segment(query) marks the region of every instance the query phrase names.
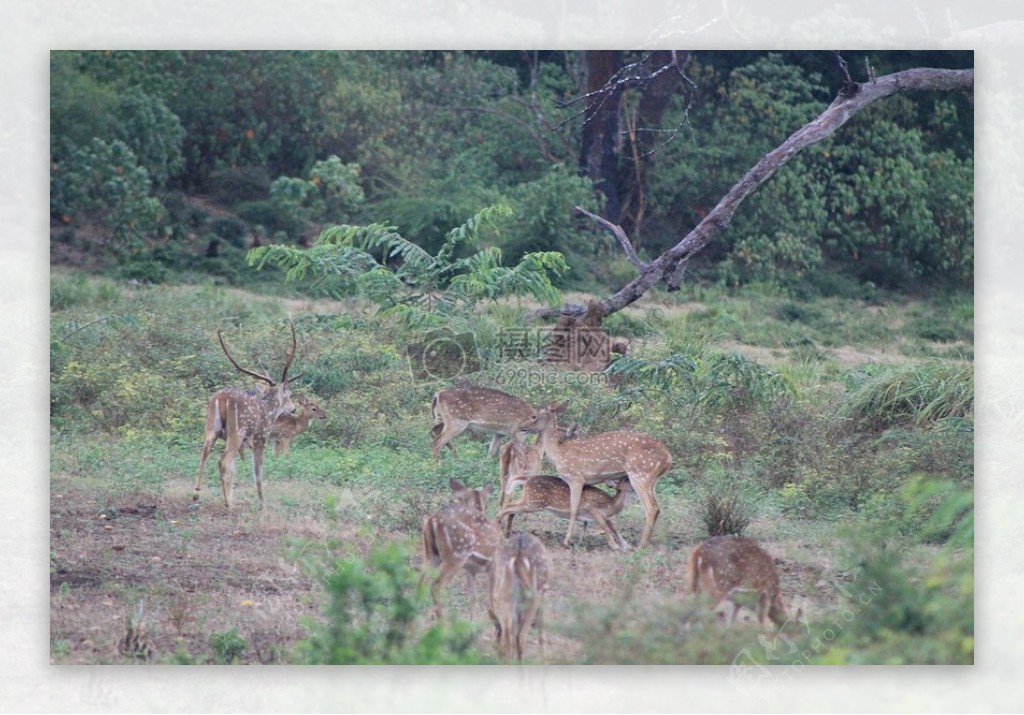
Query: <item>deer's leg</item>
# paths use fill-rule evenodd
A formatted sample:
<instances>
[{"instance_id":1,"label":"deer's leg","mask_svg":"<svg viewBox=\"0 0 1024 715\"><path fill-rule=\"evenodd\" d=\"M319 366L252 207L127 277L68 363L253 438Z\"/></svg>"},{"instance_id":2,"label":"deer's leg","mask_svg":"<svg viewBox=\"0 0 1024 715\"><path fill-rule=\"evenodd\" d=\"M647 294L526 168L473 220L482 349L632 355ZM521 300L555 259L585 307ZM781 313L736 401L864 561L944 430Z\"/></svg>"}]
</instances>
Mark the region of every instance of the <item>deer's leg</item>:
<instances>
[{"instance_id":1,"label":"deer's leg","mask_svg":"<svg viewBox=\"0 0 1024 715\"><path fill-rule=\"evenodd\" d=\"M761 591L759 594L759 599L758 618L761 629L765 631L767 624L767 619L770 603L770 598L767 591Z\"/></svg>"},{"instance_id":2,"label":"deer's leg","mask_svg":"<svg viewBox=\"0 0 1024 715\"><path fill-rule=\"evenodd\" d=\"M517 657L521 662L523 651L523 641L529 628L535 623L539 616L540 598L540 593L534 588L530 595L530 599L526 610L518 624L516 636L516 643Z\"/></svg>"},{"instance_id":3,"label":"deer's leg","mask_svg":"<svg viewBox=\"0 0 1024 715\"><path fill-rule=\"evenodd\" d=\"M503 435L495 433L492 437L488 450L488 457L493 458L497 454L500 443Z\"/></svg>"},{"instance_id":4,"label":"deer's leg","mask_svg":"<svg viewBox=\"0 0 1024 715\"><path fill-rule=\"evenodd\" d=\"M440 573L431 585L431 593L433 601L435 605L435 615L439 621L442 616L442 607L440 595L441 589L454 577L457 572L464 564L464 560L443 561Z\"/></svg>"},{"instance_id":5,"label":"deer's leg","mask_svg":"<svg viewBox=\"0 0 1024 715\"><path fill-rule=\"evenodd\" d=\"M737 602L733 600L733 595L730 593L726 598L726 621L727 625L732 626L735 621L740 608L740 606Z\"/></svg>"},{"instance_id":6,"label":"deer's leg","mask_svg":"<svg viewBox=\"0 0 1024 715\"><path fill-rule=\"evenodd\" d=\"M495 610L495 605L492 598L490 605L489 603L488 613L495 628L495 642L500 655L501 651L502 631L502 624Z\"/></svg>"},{"instance_id":7,"label":"deer's leg","mask_svg":"<svg viewBox=\"0 0 1024 715\"><path fill-rule=\"evenodd\" d=\"M510 536L514 517L516 514L521 513L520 508L522 505L522 501L506 505L499 510L497 520L500 526L503 519L506 519L504 534L507 539Z\"/></svg>"},{"instance_id":8,"label":"deer's leg","mask_svg":"<svg viewBox=\"0 0 1024 715\"><path fill-rule=\"evenodd\" d=\"M543 624L543 607L542 594L538 594L538 606L536 614L535 624L538 634L538 638L541 657L543 660L544 656L544 647Z\"/></svg>"},{"instance_id":9,"label":"deer's leg","mask_svg":"<svg viewBox=\"0 0 1024 715\"><path fill-rule=\"evenodd\" d=\"M456 437L462 434L466 428L466 424L455 424L452 422L445 422L441 430L434 439L432 445L432 452L435 459L440 459L440 449L451 442ZM453 445L449 445L450 449L458 455Z\"/></svg>"},{"instance_id":10,"label":"deer's leg","mask_svg":"<svg viewBox=\"0 0 1024 715\"><path fill-rule=\"evenodd\" d=\"M643 484L631 474L630 479L631 486L641 502L645 512L645 524L639 548L643 548L649 545L655 523L660 513L660 509L655 498L653 491L653 485Z\"/></svg>"},{"instance_id":11,"label":"deer's leg","mask_svg":"<svg viewBox=\"0 0 1024 715\"><path fill-rule=\"evenodd\" d=\"M466 573L468 590L470 602L470 620L475 620L476 588L475 584L476 578L476 573L467 569Z\"/></svg>"},{"instance_id":12,"label":"deer's leg","mask_svg":"<svg viewBox=\"0 0 1024 715\"><path fill-rule=\"evenodd\" d=\"M612 524L611 519L607 519L598 510L590 511L590 515L598 526L603 529L609 545L613 550L618 550L622 539Z\"/></svg>"},{"instance_id":13,"label":"deer's leg","mask_svg":"<svg viewBox=\"0 0 1024 715\"><path fill-rule=\"evenodd\" d=\"M193 501L197 501L202 488L202 484L206 462L216 440L215 433L211 439L208 435L205 441L201 453L198 477L194 488Z\"/></svg>"},{"instance_id":14,"label":"deer's leg","mask_svg":"<svg viewBox=\"0 0 1024 715\"><path fill-rule=\"evenodd\" d=\"M575 523L577 518L584 485L583 480L572 479L574 480L568 481L570 490L570 505L569 522L565 539L563 543L564 547L569 547Z\"/></svg>"},{"instance_id":15,"label":"deer's leg","mask_svg":"<svg viewBox=\"0 0 1024 715\"><path fill-rule=\"evenodd\" d=\"M220 460L219 465L223 499L226 507L230 510L232 501L234 480L235 476L235 463L236 451L226 448Z\"/></svg>"},{"instance_id":16,"label":"deer's leg","mask_svg":"<svg viewBox=\"0 0 1024 715\"><path fill-rule=\"evenodd\" d=\"M262 509L263 503L262 485L261 481L264 452L266 444L265 441L254 439L252 443L254 481L256 486L260 506Z\"/></svg>"}]
</instances>

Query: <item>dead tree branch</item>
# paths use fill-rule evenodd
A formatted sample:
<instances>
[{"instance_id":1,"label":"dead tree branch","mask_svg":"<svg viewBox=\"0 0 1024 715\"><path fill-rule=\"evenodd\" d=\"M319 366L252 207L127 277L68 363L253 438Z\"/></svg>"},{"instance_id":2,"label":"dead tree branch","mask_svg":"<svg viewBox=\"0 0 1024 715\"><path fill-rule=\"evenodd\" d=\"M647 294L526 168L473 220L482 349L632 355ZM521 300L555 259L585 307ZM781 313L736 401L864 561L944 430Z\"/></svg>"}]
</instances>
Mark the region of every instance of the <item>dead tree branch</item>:
<instances>
[{"instance_id":1,"label":"dead tree branch","mask_svg":"<svg viewBox=\"0 0 1024 715\"><path fill-rule=\"evenodd\" d=\"M574 208L577 212L593 220L601 225L613 234L626 254L629 261L636 267L641 270L645 268L647 264L642 261L637 254L631 242L622 227L609 221L606 219L590 212L577 205Z\"/></svg>"},{"instance_id":2,"label":"dead tree branch","mask_svg":"<svg viewBox=\"0 0 1024 715\"><path fill-rule=\"evenodd\" d=\"M899 93L917 91L967 92L970 97L973 93L974 70L917 68L889 74L863 83L853 83L843 87L829 107L811 122L796 131L779 146L767 154L744 175L695 228L688 233L677 243L641 269L639 275L614 294L601 301L606 316L618 311L638 300L655 285L665 282L669 290L678 290L687 261L727 229L739 205L771 178L800 151L829 137L853 117L874 102ZM551 317L564 314L577 314L578 305L538 311L537 317Z\"/></svg>"}]
</instances>

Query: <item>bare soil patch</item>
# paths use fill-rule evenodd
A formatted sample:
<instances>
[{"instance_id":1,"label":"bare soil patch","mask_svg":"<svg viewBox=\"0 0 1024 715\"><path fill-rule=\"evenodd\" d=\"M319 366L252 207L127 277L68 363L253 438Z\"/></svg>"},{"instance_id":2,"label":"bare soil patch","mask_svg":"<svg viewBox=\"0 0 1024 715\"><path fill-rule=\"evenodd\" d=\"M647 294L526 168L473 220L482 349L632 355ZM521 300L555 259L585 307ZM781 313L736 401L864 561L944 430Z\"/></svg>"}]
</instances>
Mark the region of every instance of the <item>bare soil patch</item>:
<instances>
[{"instance_id":1,"label":"bare soil patch","mask_svg":"<svg viewBox=\"0 0 1024 715\"><path fill-rule=\"evenodd\" d=\"M169 662L178 651L202 663L212 660L210 635L236 629L247 644L240 663L287 663L297 642L306 636L302 617L320 616L323 594L290 558L290 538L346 540L362 552L370 548L358 525L338 523L323 513L323 488L285 479L274 480L266 509L257 511L251 485L236 484L236 508L228 513L211 483L194 509L190 485L180 478L170 481L162 494L130 493L107 499L91 484L66 474L51 475L51 645L54 663L125 663L134 659L119 650L130 614L144 613L145 634L155 662ZM569 550L561 546L566 522L542 513L520 516L516 528L537 534L548 548L552 564L551 588L546 603L546 647L542 658L535 634L528 639L527 658L552 663L580 662L588 656L580 629L589 630L588 615L627 606L633 618L645 618L665 607L687 604L686 559L698 539L687 505L666 501L651 549L618 553L609 550L603 535L592 529ZM821 575L820 558L807 558L808 543L769 540L755 522L751 530L778 560L786 600L797 599L805 611ZM481 625L479 648L483 654L493 653L493 633L486 612L486 578L478 576L474 620ZM616 519L622 535L636 545L643 525L643 509L634 502ZM465 617L471 611L464 577L459 576L445 593L449 611ZM412 528L380 534L386 540L401 540L414 552L419 534ZM825 609L829 595L821 594L814 600Z\"/></svg>"}]
</instances>

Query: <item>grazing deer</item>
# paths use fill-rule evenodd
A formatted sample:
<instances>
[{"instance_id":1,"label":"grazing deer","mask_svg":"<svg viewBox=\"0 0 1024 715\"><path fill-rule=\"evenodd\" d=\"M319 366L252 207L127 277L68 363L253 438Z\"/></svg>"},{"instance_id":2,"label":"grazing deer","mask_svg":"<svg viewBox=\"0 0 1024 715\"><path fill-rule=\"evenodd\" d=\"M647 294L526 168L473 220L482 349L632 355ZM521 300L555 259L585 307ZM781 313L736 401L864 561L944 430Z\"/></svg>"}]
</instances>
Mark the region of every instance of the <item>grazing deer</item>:
<instances>
[{"instance_id":1,"label":"grazing deer","mask_svg":"<svg viewBox=\"0 0 1024 715\"><path fill-rule=\"evenodd\" d=\"M247 390L231 387L220 390L211 397L208 406L203 447L201 454L198 477L194 489L193 500L197 502L201 490L206 461L217 439L225 439L225 448L218 465L225 507L231 507L235 474L235 459L245 446L253 451L253 473L261 508L263 504L261 477L264 449L272 427L279 416L294 412L295 407L291 397L288 373L296 353L297 345L294 324L291 325L292 344L287 356L280 380L276 381L267 374L254 372L240 366L231 355L218 329L217 333L219 342L227 358L237 370L267 383L261 389Z\"/></svg>"},{"instance_id":2,"label":"grazing deer","mask_svg":"<svg viewBox=\"0 0 1024 715\"><path fill-rule=\"evenodd\" d=\"M766 616L781 628L787 619L783 602L781 598L779 577L773 559L751 539L733 536L718 536L705 541L693 550L688 563L689 578L691 591L695 594L705 591L711 594L715 600L715 607L727 600L732 607L727 615L727 623L732 624L740 607L734 596L740 591L755 591L758 595L758 618L762 628L766 627Z\"/></svg>"},{"instance_id":3,"label":"grazing deer","mask_svg":"<svg viewBox=\"0 0 1024 715\"><path fill-rule=\"evenodd\" d=\"M431 593L435 607L436 616L440 618L442 614L440 591L462 567L466 570L470 597L471 611L475 603L475 576L487 568L504 539L497 524L486 516L484 502L492 490L492 484L480 489L472 489L453 478L449 482L456 501L445 506L424 520L421 534L424 558L423 573L420 579L421 585L427 575L427 567L440 567L440 573L431 585Z\"/></svg>"},{"instance_id":4,"label":"grazing deer","mask_svg":"<svg viewBox=\"0 0 1024 715\"><path fill-rule=\"evenodd\" d=\"M579 510L584 486L625 476L644 507L646 519L639 548L648 546L660 510L655 497L655 484L672 466L672 456L661 442L649 434L635 431L613 431L561 441L557 439L557 415L565 411L568 402L544 406L520 426L522 430L537 432L544 455L551 460L557 473L570 487L569 522L564 545L569 545Z\"/></svg>"},{"instance_id":5,"label":"grazing deer","mask_svg":"<svg viewBox=\"0 0 1024 715\"><path fill-rule=\"evenodd\" d=\"M565 481L556 476L538 475L527 478L523 483L523 491L519 501L505 505L498 513L499 525L506 516L505 535L510 535L514 515L547 510L563 518L568 518L570 511L570 489ZM610 519L621 511L632 491L626 478L622 478L616 484L614 497L596 486L584 485L581 497L577 519L585 523L596 522L604 531L610 547L614 550L629 548L614 526Z\"/></svg>"},{"instance_id":6,"label":"grazing deer","mask_svg":"<svg viewBox=\"0 0 1024 715\"><path fill-rule=\"evenodd\" d=\"M522 660L524 633L530 625L536 623L541 654L543 650L542 606L544 593L547 588L549 568L547 552L541 541L531 534L519 533L504 543L491 562L489 570L489 614L495 625L499 658L510 660L514 648L516 660Z\"/></svg>"},{"instance_id":7,"label":"grazing deer","mask_svg":"<svg viewBox=\"0 0 1024 715\"><path fill-rule=\"evenodd\" d=\"M442 389L433 396L432 411L435 419L441 422L432 429L433 438L432 449L434 458L440 458L440 449L446 445L457 455L457 450L449 442L466 431L493 435L487 456L494 458L503 435L510 437L516 433L519 423L535 414L533 407L523 399L495 389L473 386Z\"/></svg>"},{"instance_id":8,"label":"grazing deer","mask_svg":"<svg viewBox=\"0 0 1024 715\"><path fill-rule=\"evenodd\" d=\"M274 452L275 456L283 454L287 459L291 441L299 434L308 429L311 419L325 420L327 416L326 412L316 403L309 400L305 397L299 397L298 402L302 410L294 414L283 414L278 417L271 429L270 436L275 442Z\"/></svg>"}]
</instances>

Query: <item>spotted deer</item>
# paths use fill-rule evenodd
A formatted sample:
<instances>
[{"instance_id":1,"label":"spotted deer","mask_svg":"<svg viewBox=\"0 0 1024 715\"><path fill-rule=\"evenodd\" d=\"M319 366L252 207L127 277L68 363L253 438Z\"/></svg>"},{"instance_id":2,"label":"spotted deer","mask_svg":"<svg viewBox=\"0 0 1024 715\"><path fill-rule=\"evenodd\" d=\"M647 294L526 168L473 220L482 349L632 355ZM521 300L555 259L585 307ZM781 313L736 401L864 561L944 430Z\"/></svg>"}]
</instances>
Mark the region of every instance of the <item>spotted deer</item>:
<instances>
[{"instance_id":1,"label":"spotted deer","mask_svg":"<svg viewBox=\"0 0 1024 715\"><path fill-rule=\"evenodd\" d=\"M503 541L502 535L497 523L487 517L485 511L485 500L492 490L492 484L480 489L472 489L453 478L449 483L456 500L443 507L424 520L421 535L424 559L420 584L426 579L429 567L440 568L440 572L431 585L431 593L435 607L435 614L439 619L442 614L440 591L456 574L460 569L465 569L470 596L471 611L475 603L475 576L486 569Z\"/></svg>"},{"instance_id":2,"label":"spotted deer","mask_svg":"<svg viewBox=\"0 0 1024 715\"><path fill-rule=\"evenodd\" d=\"M538 440L528 444L518 432L512 436L512 441L502 446L499 455L499 476L500 480L499 511L504 507L507 499L517 486L521 485L527 478L541 473L543 465L543 450ZM579 424L573 424L559 437L560 441L571 439L577 435ZM509 517L506 536L510 533L512 519Z\"/></svg>"},{"instance_id":3,"label":"spotted deer","mask_svg":"<svg viewBox=\"0 0 1024 715\"><path fill-rule=\"evenodd\" d=\"M542 619L543 597L547 588L550 568L547 552L541 541L531 534L519 533L504 542L492 560L489 569L489 614L495 626L498 654L502 659L511 660L514 651L516 660L522 660L525 631L532 625L536 624L541 655L544 649Z\"/></svg>"},{"instance_id":4,"label":"spotted deer","mask_svg":"<svg viewBox=\"0 0 1024 715\"><path fill-rule=\"evenodd\" d=\"M645 509L645 523L639 548L647 547L660 510L655 497L655 483L672 467L672 458L667 448L653 436L642 432L624 430L608 432L561 441L557 439L557 415L564 412L569 403L564 402L560 404L553 403L540 409L528 420L521 425L522 430L536 432L544 454L552 463L558 476L569 485L569 523L564 545L569 546L585 485L626 477Z\"/></svg>"},{"instance_id":5,"label":"spotted deer","mask_svg":"<svg viewBox=\"0 0 1024 715\"><path fill-rule=\"evenodd\" d=\"M718 536L705 541L693 550L688 561L688 570L691 592L697 595L704 591L712 595L715 601L714 608L727 600L731 607L726 617L729 624L734 622L740 605L735 599L737 594L744 591L756 591L758 598L758 619L763 629L768 618L781 628L787 619L780 591L780 580L773 559L751 539L734 536Z\"/></svg>"},{"instance_id":6,"label":"spotted deer","mask_svg":"<svg viewBox=\"0 0 1024 715\"><path fill-rule=\"evenodd\" d=\"M307 430L312 419L324 420L327 416L326 412L316 403L305 397L299 397L298 402L301 409L294 414L283 414L278 417L271 429L270 436L275 442L274 451L275 456L282 455L287 458L291 441L299 434Z\"/></svg>"},{"instance_id":7,"label":"spotted deer","mask_svg":"<svg viewBox=\"0 0 1024 715\"><path fill-rule=\"evenodd\" d=\"M570 488L559 476L538 475L527 478L523 483L522 495L517 502L507 504L499 510L498 519L499 525L506 516L505 535L510 535L514 515L547 510L563 518L568 518L570 511ZM584 485L581 497L577 519L585 524L595 521L604 531L609 545L613 550L626 549L628 545L615 528L612 519L624 507L628 497L632 492L627 479L622 478L616 484L614 497L596 486Z\"/></svg>"},{"instance_id":8,"label":"spotted deer","mask_svg":"<svg viewBox=\"0 0 1024 715\"><path fill-rule=\"evenodd\" d=\"M260 373L241 367L232 356L219 330L217 334L221 347L229 361L238 371L266 383L262 388L246 390L234 387L225 388L215 393L209 401L198 475L194 489L193 500L199 499L207 459L216 441L222 438L225 442L224 451L218 464L224 502L227 508L231 508L235 473L235 460L246 446L253 451L253 473L261 508L263 504L262 483L262 469L264 450L272 428L279 416L292 413L295 409L291 396L288 373L295 356L297 345L294 324L291 324L291 344L280 379L276 381L265 372Z\"/></svg>"},{"instance_id":9,"label":"spotted deer","mask_svg":"<svg viewBox=\"0 0 1024 715\"><path fill-rule=\"evenodd\" d=\"M510 437L515 434L519 424L534 415L534 408L524 400L496 389L474 386L443 389L433 396L432 410L434 417L439 423L432 428L432 453L435 458L440 458L440 449L446 445L457 455L457 451L451 441L466 431L493 435L487 455L494 458L502 437Z\"/></svg>"}]
</instances>

